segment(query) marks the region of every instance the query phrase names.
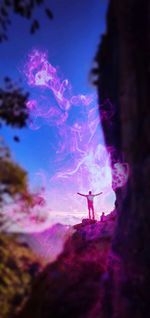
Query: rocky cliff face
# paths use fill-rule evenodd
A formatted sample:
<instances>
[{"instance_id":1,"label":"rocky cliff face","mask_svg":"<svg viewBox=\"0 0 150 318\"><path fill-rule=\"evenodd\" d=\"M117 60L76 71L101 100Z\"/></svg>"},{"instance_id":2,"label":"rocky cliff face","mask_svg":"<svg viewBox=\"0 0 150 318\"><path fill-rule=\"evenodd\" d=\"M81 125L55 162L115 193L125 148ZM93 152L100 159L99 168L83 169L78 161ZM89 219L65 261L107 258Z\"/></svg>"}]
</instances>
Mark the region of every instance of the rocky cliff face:
<instances>
[{"instance_id":1,"label":"rocky cliff face","mask_svg":"<svg viewBox=\"0 0 150 318\"><path fill-rule=\"evenodd\" d=\"M100 111L105 138L108 149L114 150L111 152L112 164L118 159L129 164L130 170L130 176L127 185L120 190L116 190L117 201L118 223L116 230L112 248L112 256L109 262L109 280L112 286L112 293L107 302L111 309L109 314L104 311L104 317L126 318L131 317L148 317L149 297L146 288L150 287L148 282L150 259L150 202L149 198L150 182L149 174L150 170L150 157L149 153L150 145L150 135L149 131L150 115L149 107L150 103L150 38L149 34L150 26L150 2L147 0L110 0L107 18L107 31L103 38L96 58L98 65L98 87L101 107ZM106 111L109 115L110 109L109 103L105 103L106 99L110 100L113 106L113 112L110 120L103 119L103 112Z\"/></svg>"},{"instance_id":2,"label":"rocky cliff face","mask_svg":"<svg viewBox=\"0 0 150 318\"><path fill-rule=\"evenodd\" d=\"M33 287L32 296L22 312L17 318L47 318L51 317L66 318L92 318L100 299L104 298L103 291L103 287L107 279L107 274L108 258L111 241L115 226L115 219L114 217L104 222L96 222L94 223L88 220L74 227L75 231L73 235L68 240L65 245L63 252L54 263L48 265L42 273L40 274Z\"/></svg>"}]
</instances>

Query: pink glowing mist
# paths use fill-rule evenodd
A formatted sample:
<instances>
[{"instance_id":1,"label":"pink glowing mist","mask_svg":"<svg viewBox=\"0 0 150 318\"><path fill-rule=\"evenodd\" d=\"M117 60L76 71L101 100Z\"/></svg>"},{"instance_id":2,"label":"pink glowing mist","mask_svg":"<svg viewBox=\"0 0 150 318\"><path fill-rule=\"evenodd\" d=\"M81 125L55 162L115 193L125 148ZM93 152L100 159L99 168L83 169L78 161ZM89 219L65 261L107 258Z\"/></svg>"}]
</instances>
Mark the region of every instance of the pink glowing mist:
<instances>
[{"instance_id":1,"label":"pink glowing mist","mask_svg":"<svg viewBox=\"0 0 150 318\"><path fill-rule=\"evenodd\" d=\"M80 218L87 215L86 208L86 203L83 198L78 197L75 193L79 192L86 193L90 190L94 193L102 191L102 196L95 199L95 204L96 216L98 219L103 210L107 215L114 207L115 195L112 189L112 181L113 183L113 189L124 186L127 181L129 172L127 164L116 163L112 169L110 166L110 161L109 154L104 146L104 142L100 128L100 122L96 97L94 94L85 94L73 95L73 90L71 84L68 79L62 79L59 74L56 68L48 62L47 53L36 50L33 50L28 56L24 71L28 85L34 89L34 87L38 88L38 94L27 102L27 109L30 118L29 125L31 129L35 131L40 129L44 125L49 125L49 135L48 139L55 154L55 172L53 176L49 176L49 173L41 172L39 174L44 183L42 185L45 189L44 198L52 213L62 211L69 222L69 215ZM108 99L106 102L111 105L109 112L102 113L102 120L111 120L113 112L113 107ZM53 132L53 137L50 136Z\"/></svg>"}]
</instances>

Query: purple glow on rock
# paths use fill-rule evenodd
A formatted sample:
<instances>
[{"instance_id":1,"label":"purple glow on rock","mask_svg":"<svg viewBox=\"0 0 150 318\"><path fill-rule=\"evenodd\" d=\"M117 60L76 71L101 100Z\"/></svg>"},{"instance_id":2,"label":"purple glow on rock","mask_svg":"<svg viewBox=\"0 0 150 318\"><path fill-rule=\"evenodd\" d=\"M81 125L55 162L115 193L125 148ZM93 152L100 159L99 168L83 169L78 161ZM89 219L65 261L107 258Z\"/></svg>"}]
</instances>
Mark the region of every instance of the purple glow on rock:
<instances>
[{"instance_id":1,"label":"purple glow on rock","mask_svg":"<svg viewBox=\"0 0 150 318\"><path fill-rule=\"evenodd\" d=\"M102 211L109 213L114 208L115 195L112 189L113 182L113 189L124 186L127 181L129 173L127 164L121 164L117 162L111 169L110 164L110 156L105 147L104 142L100 128L98 107L95 94L87 94L73 95L72 91L72 87L68 79L61 79L56 68L48 62L47 53L33 50L28 57L24 72L26 76L28 84L32 87L38 87L39 91L38 96L28 101L27 107L30 117L29 127L34 130L40 129L44 125L48 125L55 130L55 136L54 141L50 139L51 145L56 154L55 162L56 168L56 173L51 177L45 174L46 183L45 188L47 202L52 210L70 211L74 213L86 211L86 202L81 198L75 196L78 191L85 193L91 189L93 193L102 191L103 195L99 198L95 200L95 208L98 214L98 218ZM113 106L109 100L106 100L104 104L100 105L101 115L101 120L110 121L114 113ZM83 213L83 216L87 215Z\"/></svg>"},{"instance_id":2,"label":"purple glow on rock","mask_svg":"<svg viewBox=\"0 0 150 318\"><path fill-rule=\"evenodd\" d=\"M122 187L127 183L129 175L129 165L126 163L120 163L118 162L114 164L112 168L112 186L114 190L118 188Z\"/></svg>"}]
</instances>

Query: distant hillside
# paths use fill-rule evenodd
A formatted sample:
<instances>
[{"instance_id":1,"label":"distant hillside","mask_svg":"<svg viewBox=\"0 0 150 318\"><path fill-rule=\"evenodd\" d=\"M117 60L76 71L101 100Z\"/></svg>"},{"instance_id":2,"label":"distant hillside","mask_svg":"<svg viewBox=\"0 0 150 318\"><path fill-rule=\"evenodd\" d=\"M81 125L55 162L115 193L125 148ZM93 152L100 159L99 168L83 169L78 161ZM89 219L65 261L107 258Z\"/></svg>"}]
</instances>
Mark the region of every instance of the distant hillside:
<instances>
[{"instance_id":1,"label":"distant hillside","mask_svg":"<svg viewBox=\"0 0 150 318\"><path fill-rule=\"evenodd\" d=\"M44 263L50 263L56 260L59 254L63 251L64 245L66 241L74 231L73 227L61 224L60 223L56 223L51 227L41 232L29 233L20 234L20 241L28 243L30 247L35 253L41 257Z\"/></svg>"}]
</instances>

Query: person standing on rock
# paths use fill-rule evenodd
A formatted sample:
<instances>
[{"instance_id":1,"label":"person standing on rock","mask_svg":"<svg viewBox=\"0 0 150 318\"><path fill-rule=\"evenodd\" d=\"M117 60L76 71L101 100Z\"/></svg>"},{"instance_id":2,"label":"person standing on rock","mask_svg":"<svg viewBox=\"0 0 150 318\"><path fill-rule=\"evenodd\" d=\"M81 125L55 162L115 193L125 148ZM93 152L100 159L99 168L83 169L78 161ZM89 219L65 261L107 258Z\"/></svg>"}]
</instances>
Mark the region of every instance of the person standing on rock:
<instances>
[{"instance_id":1,"label":"person standing on rock","mask_svg":"<svg viewBox=\"0 0 150 318\"><path fill-rule=\"evenodd\" d=\"M97 194L92 194L92 191L89 191L89 193L85 195L86 194L82 194L78 192L77 194L83 196L87 198L88 209L89 213L89 219L91 219L95 220L94 209L94 197L99 195L103 193L101 192ZM92 219L91 216L91 210L92 212Z\"/></svg>"}]
</instances>

